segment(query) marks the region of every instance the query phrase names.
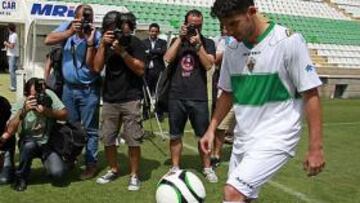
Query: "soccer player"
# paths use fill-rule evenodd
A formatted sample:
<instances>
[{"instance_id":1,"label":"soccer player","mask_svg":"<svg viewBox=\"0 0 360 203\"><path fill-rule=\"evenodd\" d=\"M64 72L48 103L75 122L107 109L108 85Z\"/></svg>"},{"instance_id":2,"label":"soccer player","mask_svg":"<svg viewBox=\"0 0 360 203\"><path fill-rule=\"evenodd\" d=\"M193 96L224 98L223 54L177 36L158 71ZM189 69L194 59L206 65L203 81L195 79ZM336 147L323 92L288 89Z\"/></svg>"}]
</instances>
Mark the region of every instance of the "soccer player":
<instances>
[{"instance_id":1,"label":"soccer player","mask_svg":"<svg viewBox=\"0 0 360 203\"><path fill-rule=\"evenodd\" d=\"M211 10L211 15L219 18L231 36L238 40L229 45L225 51L220 75L219 86L223 91L222 95L218 98L214 115L207 131L200 142L202 149L205 153L210 153L216 128L233 104L237 123L234 133L235 138L229 168L228 179L224 188L224 202L248 202L257 198L261 186L269 180L295 153L296 146L300 138L302 115L305 110L309 131L309 149L304 162L304 168L310 177L316 175L323 169L325 163L323 151L321 109L319 96L317 88L322 84L311 61L305 41L301 34L293 33L286 28L270 22L262 21L258 16L253 0L216 0Z\"/></svg>"}]
</instances>

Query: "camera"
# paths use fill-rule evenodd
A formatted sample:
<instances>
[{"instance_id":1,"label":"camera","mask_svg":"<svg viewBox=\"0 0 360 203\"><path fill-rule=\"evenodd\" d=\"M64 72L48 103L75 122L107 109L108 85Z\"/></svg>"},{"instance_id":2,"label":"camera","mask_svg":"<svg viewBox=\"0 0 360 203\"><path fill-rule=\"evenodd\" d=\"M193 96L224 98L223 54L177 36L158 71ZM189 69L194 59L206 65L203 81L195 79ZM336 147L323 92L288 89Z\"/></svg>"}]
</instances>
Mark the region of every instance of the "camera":
<instances>
[{"instance_id":1,"label":"camera","mask_svg":"<svg viewBox=\"0 0 360 203\"><path fill-rule=\"evenodd\" d=\"M196 26L192 24L191 24L187 26L187 36L192 37L197 35L196 29L197 30Z\"/></svg>"},{"instance_id":2,"label":"camera","mask_svg":"<svg viewBox=\"0 0 360 203\"><path fill-rule=\"evenodd\" d=\"M42 105L48 108L50 108L52 104L52 101L50 97L46 94L45 89L46 91L45 85L45 81L41 80L37 80L35 83L35 89L36 93L35 97L37 101L38 105Z\"/></svg>"},{"instance_id":3,"label":"camera","mask_svg":"<svg viewBox=\"0 0 360 203\"><path fill-rule=\"evenodd\" d=\"M92 17L93 13L91 9L89 8L84 8L83 12L82 29L84 33L89 34L92 30L91 24L92 22Z\"/></svg>"},{"instance_id":4,"label":"camera","mask_svg":"<svg viewBox=\"0 0 360 203\"><path fill-rule=\"evenodd\" d=\"M130 46L131 38L129 34L125 34L122 29L117 28L113 30L114 35L116 40L118 40L121 46L126 47Z\"/></svg>"}]
</instances>

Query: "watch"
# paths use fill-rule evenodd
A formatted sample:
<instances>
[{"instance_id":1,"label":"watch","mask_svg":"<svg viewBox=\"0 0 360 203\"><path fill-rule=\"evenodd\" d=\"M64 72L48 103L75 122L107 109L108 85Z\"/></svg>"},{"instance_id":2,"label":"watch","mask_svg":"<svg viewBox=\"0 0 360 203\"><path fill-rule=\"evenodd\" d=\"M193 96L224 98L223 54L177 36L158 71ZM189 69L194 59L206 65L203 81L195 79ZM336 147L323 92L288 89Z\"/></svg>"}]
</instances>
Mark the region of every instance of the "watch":
<instances>
[{"instance_id":1,"label":"watch","mask_svg":"<svg viewBox=\"0 0 360 203\"><path fill-rule=\"evenodd\" d=\"M195 46L195 50L198 52L200 49L202 45L201 43L197 43Z\"/></svg>"}]
</instances>

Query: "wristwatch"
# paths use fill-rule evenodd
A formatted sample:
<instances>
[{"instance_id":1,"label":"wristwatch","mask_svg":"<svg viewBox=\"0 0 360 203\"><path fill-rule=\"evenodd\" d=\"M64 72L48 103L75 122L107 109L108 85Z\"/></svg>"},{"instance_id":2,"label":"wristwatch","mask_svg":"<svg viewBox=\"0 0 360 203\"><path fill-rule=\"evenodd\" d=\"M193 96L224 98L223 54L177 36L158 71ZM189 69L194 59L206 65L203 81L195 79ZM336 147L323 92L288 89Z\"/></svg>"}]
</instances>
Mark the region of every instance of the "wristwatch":
<instances>
[{"instance_id":1,"label":"wristwatch","mask_svg":"<svg viewBox=\"0 0 360 203\"><path fill-rule=\"evenodd\" d=\"M202 45L201 43L197 43L195 46L196 53L197 52L200 50L200 49Z\"/></svg>"}]
</instances>

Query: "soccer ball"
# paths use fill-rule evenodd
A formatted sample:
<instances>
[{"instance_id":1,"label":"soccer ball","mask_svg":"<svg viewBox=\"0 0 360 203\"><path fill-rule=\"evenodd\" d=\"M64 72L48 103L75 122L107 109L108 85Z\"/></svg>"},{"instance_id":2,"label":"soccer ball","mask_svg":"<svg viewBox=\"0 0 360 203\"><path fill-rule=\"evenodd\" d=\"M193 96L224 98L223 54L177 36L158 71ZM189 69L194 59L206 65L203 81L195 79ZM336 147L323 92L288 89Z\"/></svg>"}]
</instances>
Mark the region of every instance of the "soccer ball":
<instances>
[{"instance_id":1,"label":"soccer ball","mask_svg":"<svg viewBox=\"0 0 360 203\"><path fill-rule=\"evenodd\" d=\"M204 186L201 181L194 173L184 170L177 170L179 171L164 176L159 182L157 187L156 196L156 203L177 203L181 202L196 203L203 203L206 196L206 192Z\"/></svg>"}]
</instances>

